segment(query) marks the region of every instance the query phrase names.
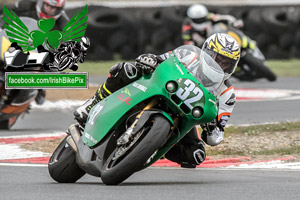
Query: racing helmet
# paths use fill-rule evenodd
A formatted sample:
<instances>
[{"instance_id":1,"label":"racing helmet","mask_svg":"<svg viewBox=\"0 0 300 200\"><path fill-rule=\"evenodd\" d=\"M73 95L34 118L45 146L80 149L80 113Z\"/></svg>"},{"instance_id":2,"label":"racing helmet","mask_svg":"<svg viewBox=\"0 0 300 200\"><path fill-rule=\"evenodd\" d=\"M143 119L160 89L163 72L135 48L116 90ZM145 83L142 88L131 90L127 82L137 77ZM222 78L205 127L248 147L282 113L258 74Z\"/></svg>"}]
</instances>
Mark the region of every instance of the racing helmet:
<instances>
[{"instance_id":1,"label":"racing helmet","mask_svg":"<svg viewBox=\"0 0 300 200\"><path fill-rule=\"evenodd\" d=\"M41 18L45 19L54 18L55 20L58 19L61 15L65 5L66 0L38 0L36 5L36 9L38 17ZM49 13L49 11L50 10L54 12L53 13ZM48 8L49 10L47 10Z\"/></svg>"},{"instance_id":2,"label":"racing helmet","mask_svg":"<svg viewBox=\"0 0 300 200\"><path fill-rule=\"evenodd\" d=\"M225 80L229 78L234 72L236 68L240 58L240 48L236 40L232 37L231 36L224 33L219 33L211 35L209 38L207 38L203 45L202 50L212 57L219 65L222 69L224 71L225 79Z\"/></svg>"},{"instance_id":3,"label":"racing helmet","mask_svg":"<svg viewBox=\"0 0 300 200\"><path fill-rule=\"evenodd\" d=\"M206 18L208 14L208 11L206 7L200 4L195 4L191 6L190 6L187 11L187 15L190 20L194 23L196 24L200 24L206 21Z\"/></svg>"}]
</instances>

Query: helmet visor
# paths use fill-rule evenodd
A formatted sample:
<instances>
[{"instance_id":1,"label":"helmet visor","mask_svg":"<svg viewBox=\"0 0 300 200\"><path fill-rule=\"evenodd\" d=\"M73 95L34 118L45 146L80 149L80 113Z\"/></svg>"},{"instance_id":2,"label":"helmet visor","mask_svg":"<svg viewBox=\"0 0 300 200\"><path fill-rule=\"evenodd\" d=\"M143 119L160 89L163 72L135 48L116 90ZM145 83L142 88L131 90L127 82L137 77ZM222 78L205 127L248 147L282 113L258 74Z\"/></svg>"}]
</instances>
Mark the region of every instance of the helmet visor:
<instances>
[{"instance_id":1,"label":"helmet visor","mask_svg":"<svg viewBox=\"0 0 300 200\"><path fill-rule=\"evenodd\" d=\"M43 2L42 8L42 12L46 14L47 15L51 16L55 16L61 13L63 9L63 7L61 7L53 6L47 3L48 2Z\"/></svg>"},{"instance_id":2,"label":"helmet visor","mask_svg":"<svg viewBox=\"0 0 300 200\"><path fill-rule=\"evenodd\" d=\"M209 56L206 52L202 51L201 53L200 60L200 64L197 73L196 77L204 87L205 87L217 97L220 95L221 90L225 77L224 73L219 64L215 62L210 55Z\"/></svg>"},{"instance_id":3,"label":"helmet visor","mask_svg":"<svg viewBox=\"0 0 300 200\"><path fill-rule=\"evenodd\" d=\"M203 17L199 18L191 18L192 22L194 22L196 24L200 24L206 21L206 17Z\"/></svg>"},{"instance_id":4,"label":"helmet visor","mask_svg":"<svg viewBox=\"0 0 300 200\"><path fill-rule=\"evenodd\" d=\"M205 49L203 50L210 55L218 64L224 72L224 73L228 74L232 74L234 72L237 65L238 60L235 60L225 56L217 53L217 52L211 50Z\"/></svg>"}]
</instances>

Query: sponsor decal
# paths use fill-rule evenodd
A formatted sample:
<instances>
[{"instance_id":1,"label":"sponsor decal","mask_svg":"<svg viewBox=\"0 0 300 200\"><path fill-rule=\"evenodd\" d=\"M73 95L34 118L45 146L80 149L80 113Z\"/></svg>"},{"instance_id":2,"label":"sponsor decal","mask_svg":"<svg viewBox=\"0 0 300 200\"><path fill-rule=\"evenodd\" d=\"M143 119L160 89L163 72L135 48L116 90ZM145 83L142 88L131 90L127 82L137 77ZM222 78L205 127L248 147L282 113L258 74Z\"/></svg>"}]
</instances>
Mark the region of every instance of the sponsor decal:
<instances>
[{"instance_id":1,"label":"sponsor decal","mask_svg":"<svg viewBox=\"0 0 300 200\"><path fill-rule=\"evenodd\" d=\"M123 102L124 102L128 105L130 105L130 102L131 98L125 94L123 93L121 93L117 98Z\"/></svg>"},{"instance_id":2,"label":"sponsor decal","mask_svg":"<svg viewBox=\"0 0 300 200\"><path fill-rule=\"evenodd\" d=\"M131 96L131 94L128 88L126 87L124 91L121 92L124 93L128 95L129 96Z\"/></svg>"},{"instance_id":3,"label":"sponsor decal","mask_svg":"<svg viewBox=\"0 0 300 200\"><path fill-rule=\"evenodd\" d=\"M184 74L180 67L176 62L175 65L182 75L184 75Z\"/></svg>"},{"instance_id":4,"label":"sponsor decal","mask_svg":"<svg viewBox=\"0 0 300 200\"><path fill-rule=\"evenodd\" d=\"M144 92L146 92L147 89L148 88L136 82L135 83L134 81L133 86L140 90Z\"/></svg>"}]
</instances>

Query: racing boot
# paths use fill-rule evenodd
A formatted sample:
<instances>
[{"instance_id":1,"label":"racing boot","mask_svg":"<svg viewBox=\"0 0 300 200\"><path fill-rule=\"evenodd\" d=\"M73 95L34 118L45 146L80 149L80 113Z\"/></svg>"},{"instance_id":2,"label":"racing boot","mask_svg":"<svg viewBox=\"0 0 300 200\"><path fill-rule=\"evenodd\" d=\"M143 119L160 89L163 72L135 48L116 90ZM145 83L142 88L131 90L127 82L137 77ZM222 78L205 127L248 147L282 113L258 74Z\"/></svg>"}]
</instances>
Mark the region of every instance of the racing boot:
<instances>
[{"instance_id":1,"label":"racing boot","mask_svg":"<svg viewBox=\"0 0 300 200\"><path fill-rule=\"evenodd\" d=\"M119 89L128 84L139 78L140 78L141 74L139 72L139 75L135 65L134 65L130 63L117 63L110 69L108 78L107 78L106 82L99 87L95 95L76 110L75 110L74 114L75 118L84 129L85 125L85 124L87 120L88 114L94 105L95 105L100 101Z\"/></svg>"},{"instance_id":2,"label":"racing boot","mask_svg":"<svg viewBox=\"0 0 300 200\"><path fill-rule=\"evenodd\" d=\"M165 158L173 162L175 162L181 165L181 167L186 168L194 168L198 165L199 165L205 160L206 156L205 149L205 145L198 135L199 135L197 128L196 127L192 129L176 144L165 154Z\"/></svg>"},{"instance_id":3,"label":"racing boot","mask_svg":"<svg viewBox=\"0 0 300 200\"><path fill-rule=\"evenodd\" d=\"M45 102L46 92L44 89L38 89L38 93L35 99L35 102L39 105L41 105Z\"/></svg>"},{"instance_id":4,"label":"racing boot","mask_svg":"<svg viewBox=\"0 0 300 200\"><path fill-rule=\"evenodd\" d=\"M89 99L81 106L74 111L75 120L77 120L80 125L84 128L88 117L88 114L94 105L95 105L99 102L106 97L110 95L110 93L106 92L105 87L105 83L101 85L100 86L94 96L90 99Z\"/></svg>"}]
</instances>

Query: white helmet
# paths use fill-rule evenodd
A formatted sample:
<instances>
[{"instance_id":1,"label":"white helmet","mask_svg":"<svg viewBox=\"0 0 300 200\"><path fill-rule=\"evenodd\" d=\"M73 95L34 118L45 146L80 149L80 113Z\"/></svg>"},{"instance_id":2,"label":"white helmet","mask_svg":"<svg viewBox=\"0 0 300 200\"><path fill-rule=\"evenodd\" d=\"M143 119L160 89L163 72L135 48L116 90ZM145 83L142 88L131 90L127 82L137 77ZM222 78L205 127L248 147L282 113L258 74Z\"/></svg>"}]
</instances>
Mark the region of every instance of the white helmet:
<instances>
[{"instance_id":1,"label":"white helmet","mask_svg":"<svg viewBox=\"0 0 300 200\"><path fill-rule=\"evenodd\" d=\"M207 18L208 12L208 11L206 7L200 4L195 4L191 6L190 6L187 11L187 15L194 23L199 24L205 21L206 16Z\"/></svg>"}]
</instances>

